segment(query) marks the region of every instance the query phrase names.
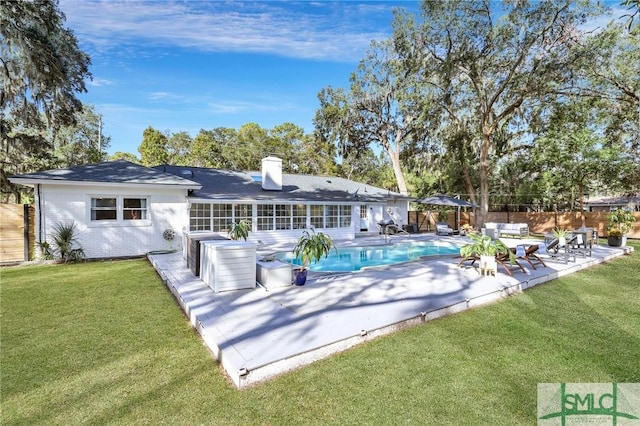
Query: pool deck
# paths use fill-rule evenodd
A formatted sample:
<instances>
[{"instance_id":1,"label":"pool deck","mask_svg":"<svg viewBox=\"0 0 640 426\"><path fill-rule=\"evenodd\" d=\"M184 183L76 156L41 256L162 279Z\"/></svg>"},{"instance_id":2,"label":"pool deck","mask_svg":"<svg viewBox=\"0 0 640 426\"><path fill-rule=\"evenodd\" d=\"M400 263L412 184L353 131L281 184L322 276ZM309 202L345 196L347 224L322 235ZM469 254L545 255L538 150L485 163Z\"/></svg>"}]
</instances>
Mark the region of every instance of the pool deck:
<instances>
[{"instance_id":1,"label":"pool deck","mask_svg":"<svg viewBox=\"0 0 640 426\"><path fill-rule=\"evenodd\" d=\"M306 285L266 289L261 287L215 293L209 286L190 272L181 253L148 255L149 259L211 351L222 365L235 386L242 388L324 358L376 337L413 325L495 301L528 288L609 260L634 250L629 247L618 248L595 246L591 257L579 258L567 264L547 262L547 267L538 266L535 271L524 261L526 273L514 272L512 277L499 268L496 276L482 277L474 267L457 267L457 260L451 256L442 256L351 273L331 275L310 274ZM436 237L432 234L391 237L391 242L410 241L449 241L459 243L465 237ZM383 243L382 237L356 239L351 245L370 245ZM502 239L509 247L529 241ZM283 249L270 247L270 251Z\"/></svg>"}]
</instances>

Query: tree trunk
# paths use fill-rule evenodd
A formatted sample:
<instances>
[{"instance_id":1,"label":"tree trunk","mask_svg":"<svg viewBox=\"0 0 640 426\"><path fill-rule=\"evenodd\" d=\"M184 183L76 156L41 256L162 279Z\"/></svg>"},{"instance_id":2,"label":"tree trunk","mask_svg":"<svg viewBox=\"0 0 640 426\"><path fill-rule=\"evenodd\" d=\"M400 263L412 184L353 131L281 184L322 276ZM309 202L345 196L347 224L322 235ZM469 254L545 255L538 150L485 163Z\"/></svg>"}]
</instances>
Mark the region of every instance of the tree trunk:
<instances>
[{"instance_id":1,"label":"tree trunk","mask_svg":"<svg viewBox=\"0 0 640 426\"><path fill-rule=\"evenodd\" d=\"M408 192L405 179L401 168L399 156L399 152L395 151L392 149L388 149L388 153L391 160L394 173L398 186L398 192L404 195L408 195Z\"/></svg>"},{"instance_id":2,"label":"tree trunk","mask_svg":"<svg viewBox=\"0 0 640 426\"><path fill-rule=\"evenodd\" d=\"M480 207L476 222L476 226L481 229L484 224L488 213L489 191L489 179L490 171L489 162L490 132L488 129L489 125L483 124L483 138L479 156L480 166L479 170L480 196Z\"/></svg>"},{"instance_id":3,"label":"tree trunk","mask_svg":"<svg viewBox=\"0 0 640 426\"><path fill-rule=\"evenodd\" d=\"M581 218L581 226L584 227L586 226L585 220L584 209L584 196L583 198L584 190L584 184L583 180L580 180L579 185L579 206Z\"/></svg>"}]
</instances>

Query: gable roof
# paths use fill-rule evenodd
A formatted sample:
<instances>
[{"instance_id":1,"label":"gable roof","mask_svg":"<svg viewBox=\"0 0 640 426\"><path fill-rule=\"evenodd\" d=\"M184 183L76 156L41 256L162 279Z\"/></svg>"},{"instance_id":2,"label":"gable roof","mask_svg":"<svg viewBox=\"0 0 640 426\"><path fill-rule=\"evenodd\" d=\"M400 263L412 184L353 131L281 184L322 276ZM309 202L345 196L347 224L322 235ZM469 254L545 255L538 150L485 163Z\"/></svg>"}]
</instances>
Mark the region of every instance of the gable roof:
<instances>
[{"instance_id":1,"label":"gable roof","mask_svg":"<svg viewBox=\"0 0 640 426\"><path fill-rule=\"evenodd\" d=\"M200 187L198 183L179 176L143 166L123 160L117 160L73 167L69 168L48 170L25 174L12 176L8 179L13 183L23 184L51 183L51 182L71 184L83 183L92 184L96 182L100 183L145 185L177 186L186 189L196 189Z\"/></svg>"},{"instance_id":2,"label":"gable roof","mask_svg":"<svg viewBox=\"0 0 640 426\"><path fill-rule=\"evenodd\" d=\"M200 184L201 188L190 193L190 198L197 198L215 200L284 200L291 201L376 202L385 202L392 199L411 200L412 198L396 192L338 177L317 176L282 173L282 191L263 190L261 182L261 172L247 172L179 166L163 165L154 168L179 176L184 176Z\"/></svg>"},{"instance_id":3,"label":"gable roof","mask_svg":"<svg viewBox=\"0 0 640 426\"><path fill-rule=\"evenodd\" d=\"M621 206L640 205L640 193L635 195L621 196L598 196L584 201L584 206Z\"/></svg>"}]
</instances>

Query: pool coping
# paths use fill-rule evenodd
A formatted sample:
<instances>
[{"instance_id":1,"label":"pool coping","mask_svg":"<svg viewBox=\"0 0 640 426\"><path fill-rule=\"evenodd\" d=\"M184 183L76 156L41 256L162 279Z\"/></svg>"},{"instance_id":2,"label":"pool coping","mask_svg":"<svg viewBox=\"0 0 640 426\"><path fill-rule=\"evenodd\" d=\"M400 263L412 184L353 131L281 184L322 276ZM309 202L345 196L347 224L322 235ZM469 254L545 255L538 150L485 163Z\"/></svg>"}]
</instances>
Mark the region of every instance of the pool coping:
<instances>
[{"instance_id":1,"label":"pool coping","mask_svg":"<svg viewBox=\"0 0 640 426\"><path fill-rule=\"evenodd\" d=\"M595 246L593 256L566 265L553 263L547 267L516 274L512 277L500 271L496 277L481 277L474 268L460 268L452 256L431 256L426 260L414 260L398 265L386 265L361 271L327 275L312 273L306 286L290 286L272 289L259 288L215 293L205 283L190 272L180 253L149 255L149 259L209 349L224 368L235 387L243 388L309 364L385 334L496 301L558 277L584 269L632 251L631 247L617 248Z\"/></svg>"}]
</instances>

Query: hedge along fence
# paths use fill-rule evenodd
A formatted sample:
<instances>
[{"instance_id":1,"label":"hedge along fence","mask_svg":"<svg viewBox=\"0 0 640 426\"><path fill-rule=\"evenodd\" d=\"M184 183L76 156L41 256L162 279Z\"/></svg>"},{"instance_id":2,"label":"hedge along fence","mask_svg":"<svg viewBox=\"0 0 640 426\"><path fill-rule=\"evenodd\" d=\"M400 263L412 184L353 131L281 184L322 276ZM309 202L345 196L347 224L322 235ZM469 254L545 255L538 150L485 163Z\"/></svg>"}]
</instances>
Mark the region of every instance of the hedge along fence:
<instances>
[{"instance_id":1,"label":"hedge along fence","mask_svg":"<svg viewBox=\"0 0 640 426\"><path fill-rule=\"evenodd\" d=\"M485 222L516 223L527 223L531 233L542 235L552 232L555 227L571 230L579 228L583 226L595 229L601 237L606 236L607 218L608 212L587 212L583 213L577 212L488 212ZM433 231L438 211L429 212L425 211L410 211L408 215L408 223L418 223L420 232ZM473 212L466 212L462 211L459 220L460 225L467 224L475 225L475 216ZM631 238L640 238L640 212L633 212L636 220L632 231L627 235ZM448 223L452 228L455 224L455 212L448 212Z\"/></svg>"},{"instance_id":2,"label":"hedge along fence","mask_svg":"<svg viewBox=\"0 0 640 426\"><path fill-rule=\"evenodd\" d=\"M35 216L34 207L26 204L0 204L0 263L12 263L32 260L34 255L35 237Z\"/></svg>"}]
</instances>

